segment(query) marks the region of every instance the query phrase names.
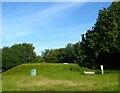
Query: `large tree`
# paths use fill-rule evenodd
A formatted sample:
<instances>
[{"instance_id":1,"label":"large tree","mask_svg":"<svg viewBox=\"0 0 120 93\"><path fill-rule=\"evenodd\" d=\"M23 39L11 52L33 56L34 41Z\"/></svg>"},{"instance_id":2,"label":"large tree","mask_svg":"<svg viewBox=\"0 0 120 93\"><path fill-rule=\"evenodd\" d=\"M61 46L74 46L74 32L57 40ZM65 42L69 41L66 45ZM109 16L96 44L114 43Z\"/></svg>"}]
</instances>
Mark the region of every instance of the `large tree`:
<instances>
[{"instance_id":1,"label":"large tree","mask_svg":"<svg viewBox=\"0 0 120 93\"><path fill-rule=\"evenodd\" d=\"M36 59L36 55L34 51L35 48L34 48L32 44L23 43L21 44L16 44L11 47L4 47L2 53L2 68L3 72L15 66L19 65L23 63L33 63L37 61Z\"/></svg>"},{"instance_id":2,"label":"large tree","mask_svg":"<svg viewBox=\"0 0 120 93\"><path fill-rule=\"evenodd\" d=\"M85 66L89 66L93 68L98 68L100 64L102 64L106 67L104 68L118 68L118 61L120 61L120 29L120 12L119 14L120 8L120 2L113 2L110 6L110 7L104 9L99 11L98 18L94 26L91 30L89 30L84 34L82 35L82 39L81 44L83 52L82 56L84 56L84 57L83 61ZM78 64L81 65L81 63Z\"/></svg>"}]
</instances>

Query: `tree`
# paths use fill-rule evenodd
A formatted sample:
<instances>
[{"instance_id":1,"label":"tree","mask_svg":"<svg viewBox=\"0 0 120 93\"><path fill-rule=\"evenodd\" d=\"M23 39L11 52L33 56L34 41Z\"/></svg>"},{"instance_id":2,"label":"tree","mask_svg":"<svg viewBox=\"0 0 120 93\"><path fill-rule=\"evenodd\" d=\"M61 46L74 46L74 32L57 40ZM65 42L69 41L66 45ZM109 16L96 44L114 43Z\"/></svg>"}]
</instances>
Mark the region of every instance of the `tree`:
<instances>
[{"instance_id":1,"label":"tree","mask_svg":"<svg viewBox=\"0 0 120 93\"><path fill-rule=\"evenodd\" d=\"M36 62L34 63L45 63L44 59L40 56L36 56Z\"/></svg>"},{"instance_id":2,"label":"tree","mask_svg":"<svg viewBox=\"0 0 120 93\"><path fill-rule=\"evenodd\" d=\"M3 72L11 68L21 64L24 63L35 63L37 61L35 52L34 51L35 48L34 48L32 44L23 43L21 44L16 44L11 47L4 47L2 53L2 68Z\"/></svg>"},{"instance_id":3,"label":"tree","mask_svg":"<svg viewBox=\"0 0 120 93\"><path fill-rule=\"evenodd\" d=\"M58 51L58 56L57 54L58 60L57 64L58 63L65 63L65 48L59 48Z\"/></svg>"},{"instance_id":4,"label":"tree","mask_svg":"<svg viewBox=\"0 0 120 93\"><path fill-rule=\"evenodd\" d=\"M50 49L45 49L45 51L42 51L42 56L45 61L45 62L52 63L57 63L58 61L58 56L57 58L58 53L57 49L52 49L48 50Z\"/></svg>"},{"instance_id":5,"label":"tree","mask_svg":"<svg viewBox=\"0 0 120 93\"><path fill-rule=\"evenodd\" d=\"M31 63L29 62L34 63L36 60L36 55L34 51L35 47L34 48L32 44L23 43L21 44L16 44L11 47L11 50L14 56L16 55L14 54L18 54L15 56L19 58L17 59L20 59L21 63L29 63L27 62Z\"/></svg>"},{"instance_id":6,"label":"tree","mask_svg":"<svg viewBox=\"0 0 120 93\"><path fill-rule=\"evenodd\" d=\"M119 14L120 8L120 2L113 2L108 8L104 8L104 9L99 11L98 17L97 21L92 29L87 31L86 33L82 35L81 48L82 46L83 54L81 55L85 56L83 60L85 66L89 66L93 68L98 68L100 64L102 64L107 68L118 68L118 61L120 61L120 12Z\"/></svg>"},{"instance_id":7,"label":"tree","mask_svg":"<svg viewBox=\"0 0 120 93\"><path fill-rule=\"evenodd\" d=\"M76 42L78 43L73 44L73 49L74 61L76 63L78 63L82 65L82 61L84 57L82 55L82 51L81 47L80 42Z\"/></svg>"},{"instance_id":8,"label":"tree","mask_svg":"<svg viewBox=\"0 0 120 93\"><path fill-rule=\"evenodd\" d=\"M68 43L66 47L65 48L65 62L70 63L74 63L75 61L74 48L73 44L74 45L75 44Z\"/></svg>"},{"instance_id":9,"label":"tree","mask_svg":"<svg viewBox=\"0 0 120 93\"><path fill-rule=\"evenodd\" d=\"M2 72L3 72L13 67L14 64L11 58L11 54L10 56L11 52L9 47L4 47L2 51Z\"/></svg>"}]
</instances>

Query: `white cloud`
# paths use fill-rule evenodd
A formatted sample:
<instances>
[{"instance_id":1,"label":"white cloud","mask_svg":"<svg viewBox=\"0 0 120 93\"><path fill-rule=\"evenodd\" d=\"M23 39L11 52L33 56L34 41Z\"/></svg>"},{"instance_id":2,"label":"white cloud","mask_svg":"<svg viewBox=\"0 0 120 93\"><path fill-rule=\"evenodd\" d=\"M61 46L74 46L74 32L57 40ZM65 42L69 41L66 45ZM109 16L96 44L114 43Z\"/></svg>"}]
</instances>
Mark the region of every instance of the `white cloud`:
<instances>
[{"instance_id":1,"label":"white cloud","mask_svg":"<svg viewBox=\"0 0 120 93\"><path fill-rule=\"evenodd\" d=\"M4 41L9 42L14 42L19 38L23 39L23 37L28 37L30 35L35 33L35 28L39 27L39 29L46 28L46 26L51 25L49 24L54 24L54 20L59 20L57 21L62 20L59 18L64 18L70 15L75 12L78 8L85 4L86 3L67 3L65 4L56 4L42 11L39 11L30 15L18 17L14 17L10 19L7 19L3 20L3 37ZM71 11L72 12L67 12L67 11Z\"/></svg>"},{"instance_id":2,"label":"white cloud","mask_svg":"<svg viewBox=\"0 0 120 93\"><path fill-rule=\"evenodd\" d=\"M8 20L8 19L4 21L10 22L10 23L9 25L13 27L16 26L20 27L23 26L32 26L34 27L37 22L39 22L39 26L45 26L49 23L54 21L56 19L64 18L74 13L77 9L85 4L86 3L70 3L62 4L64 5L58 3L58 4L52 6L47 8L48 9L45 9L41 11L39 11L30 15L18 17L14 17ZM15 24L11 24L12 21L16 23ZM71 12L66 12L69 11Z\"/></svg>"},{"instance_id":3,"label":"white cloud","mask_svg":"<svg viewBox=\"0 0 120 93\"><path fill-rule=\"evenodd\" d=\"M86 3L68 3L68 4L61 5L63 4L54 5L51 7L42 11L37 12L30 15L13 18L12 18L8 20L4 20L4 24L3 35L4 40L3 44L6 45L6 44L9 45L9 44L11 45L17 42L18 44L19 42L17 41L21 41L26 42L22 39L28 37L29 39L32 35L34 36L30 38L37 39L31 43L33 43L35 47L35 51L37 54L41 54L41 51L48 48L51 49L51 48L55 48L66 47L64 46L68 43L74 43L80 40L80 34L85 30L86 32L86 28L91 26L91 24L81 25L71 27L61 28L54 27L49 29L49 25L55 25L54 21L56 20L58 21L67 17L68 17L76 11ZM35 31L35 30L38 26L40 30L40 32ZM61 33L62 28L65 32ZM71 12L66 12L69 11Z\"/></svg>"}]
</instances>

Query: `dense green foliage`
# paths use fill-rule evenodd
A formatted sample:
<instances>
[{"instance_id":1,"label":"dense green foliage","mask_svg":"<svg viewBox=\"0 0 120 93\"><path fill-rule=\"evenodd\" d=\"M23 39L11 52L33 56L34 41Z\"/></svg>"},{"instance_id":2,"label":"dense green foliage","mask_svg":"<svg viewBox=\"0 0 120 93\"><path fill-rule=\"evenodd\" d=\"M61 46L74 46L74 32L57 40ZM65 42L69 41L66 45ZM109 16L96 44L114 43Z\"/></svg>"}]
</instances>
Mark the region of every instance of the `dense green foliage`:
<instances>
[{"instance_id":1,"label":"dense green foliage","mask_svg":"<svg viewBox=\"0 0 120 93\"><path fill-rule=\"evenodd\" d=\"M50 91L58 91L62 89L64 91L68 90L71 91L77 91L75 90L82 91L118 91L118 74L117 72L113 70L109 70L107 71L106 69L119 69L120 55L120 12L119 14L120 8L120 1L118 2L113 2L109 7L99 11L98 17L92 29L86 30L88 31L80 36L82 36L82 40L81 41L74 44L68 43L65 48L53 49L45 49L45 51L42 51L42 55L41 56L37 56L33 49L35 49L32 44L22 43L24 44L16 44L11 47L5 47L1 49L0 50L0 65L2 59L2 70L3 72L7 70L7 72L3 73L3 90L6 91L19 91L23 90L24 91L29 90ZM99 68L100 70L100 64L103 64L105 69L105 75L101 75L99 70L91 69L88 68ZM37 69L37 75L36 77L32 77L28 74L30 74L30 70L34 68ZM83 75L83 71L95 71L96 75ZM76 63L79 65L73 64L54 64L57 63ZM42 62L41 64L25 64L21 65L20 64L25 63L39 63ZM43 62L51 63L55 63L53 64L47 64ZM16 67L14 67L18 65L19 65L21 66ZM14 68L10 70L9 71L10 68Z\"/></svg>"},{"instance_id":2,"label":"dense green foliage","mask_svg":"<svg viewBox=\"0 0 120 93\"><path fill-rule=\"evenodd\" d=\"M52 50L54 49L48 50L50 49L45 49L45 52L42 53L42 57L44 58L45 62L54 63L56 63L58 60L58 56L57 58L58 54L58 50L56 49Z\"/></svg>"},{"instance_id":3,"label":"dense green foliage","mask_svg":"<svg viewBox=\"0 0 120 93\"><path fill-rule=\"evenodd\" d=\"M46 50L42 52L42 56L45 61L45 62L52 63L74 63L76 58L75 56L77 51L75 53L74 48L74 44L68 43L70 44L66 44L68 45L64 48L54 49L46 49Z\"/></svg>"},{"instance_id":4,"label":"dense green foliage","mask_svg":"<svg viewBox=\"0 0 120 93\"><path fill-rule=\"evenodd\" d=\"M41 55L45 61L45 62L52 63L74 63L78 62L78 58L80 57L80 51L79 53L80 49L80 43L76 42L78 43L74 44L68 43L66 47L65 48L53 49L47 49L44 51L42 51L42 55Z\"/></svg>"},{"instance_id":5,"label":"dense green foliage","mask_svg":"<svg viewBox=\"0 0 120 93\"><path fill-rule=\"evenodd\" d=\"M32 44L22 43L24 44L16 44L11 47L4 47L2 53L2 70L3 72L15 66L19 65L23 63L33 63L37 61L35 51L34 53L34 48Z\"/></svg>"},{"instance_id":6,"label":"dense green foliage","mask_svg":"<svg viewBox=\"0 0 120 93\"><path fill-rule=\"evenodd\" d=\"M100 10L96 22L92 28L92 29L87 30L87 32L86 33L81 35L82 36L82 40L81 41L74 44L69 43L64 47L66 48L52 49L46 49L43 51L41 56L37 56L34 51L34 47L30 44L22 43L24 44L16 44L11 47L4 47L3 50L3 58L2 60L3 64L2 69L3 67L3 71L7 71L6 70L23 63L37 63L41 62L54 63L76 63L80 66L84 66L90 68L100 68L100 65L103 64L106 70L107 69L119 68L120 54L120 12L119 14L120 8L120 2L114 2L107 8L103 8L103 10ZM1 55L0 57L1 59Z\"/></svg>"},{"instance_id":7,"label":"dense green foliage","mask_svg":"<svg viewBox=\"0 0 120 93\"><path fill-rule=\"evenodd\" d=\"M86 30L88 31L84 34L82 34L82 41L78 42L75 44L67 44L67 46L61 50L62 49L58 49L45 50L42 55L46 62L55 63L61 62L74 63L74 62L79 64L81 66L85 66L91 68L99 68L100 64L103 64L105 68L119 68L120 54L120 12L119 14L120 8L120 2L113 2L109 7L99 11L98 17L96 21L96 22L92 28L93 29ZM60 50L62 51L60 52L59 50Z\"/></svg>"},{"instance_id":8,"label":"dense green foliage","mask_svg":"<svg viewBox=\"0 0 120 93\"><path fill-rule=\"evenodd\" d=\"M104 68L119 68L118 65L118 61L120 61L120 12L119 14L120 8L120 2L113 2L110 7L106 8L108 9L104 8L104 9L99 11L98 17L97 21L92 29L87 31L86 33L82 35L81 47L82 47L84 59L80 61L82 62L78 63L81 64L83 61L85 66L97 67L101 64L102 64L106 67Z\"/></svg>"}]
</instances>

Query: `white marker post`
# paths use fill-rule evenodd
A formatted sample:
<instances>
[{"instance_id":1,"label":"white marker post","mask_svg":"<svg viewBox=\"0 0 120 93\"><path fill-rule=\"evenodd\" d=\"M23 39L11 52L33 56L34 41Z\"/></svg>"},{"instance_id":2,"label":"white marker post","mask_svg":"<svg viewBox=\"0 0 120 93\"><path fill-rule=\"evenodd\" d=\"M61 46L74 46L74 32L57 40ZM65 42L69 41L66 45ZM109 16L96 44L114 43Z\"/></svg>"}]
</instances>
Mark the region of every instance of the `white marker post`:
<instances>
[{"instance_id":1,"label":"white marker post","mask_svg":"<svg viewBox=\"0 0 120 93\"><path fill-rule=\"evenodd\" d=\"M103 75L104 74L103 69L103 65L101 65L101 70Z\"/></svg>"}]
</instances>

